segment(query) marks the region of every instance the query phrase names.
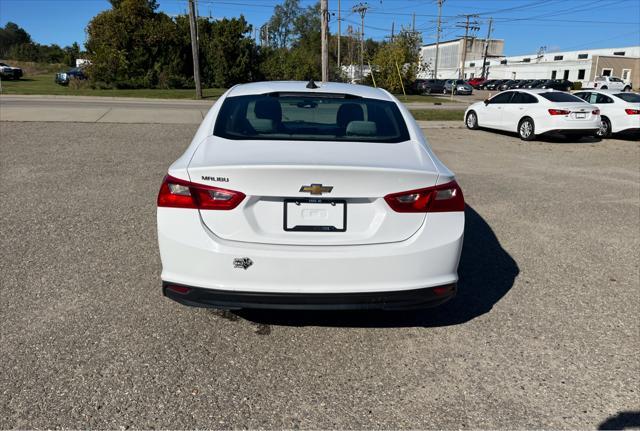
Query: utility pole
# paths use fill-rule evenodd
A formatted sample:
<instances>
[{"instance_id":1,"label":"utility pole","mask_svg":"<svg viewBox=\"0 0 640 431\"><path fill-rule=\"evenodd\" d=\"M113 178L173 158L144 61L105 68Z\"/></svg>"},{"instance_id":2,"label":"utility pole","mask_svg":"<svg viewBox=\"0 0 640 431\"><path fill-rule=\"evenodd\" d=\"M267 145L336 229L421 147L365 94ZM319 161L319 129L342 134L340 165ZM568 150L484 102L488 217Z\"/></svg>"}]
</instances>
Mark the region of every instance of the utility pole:
<instances>
[{"instance_id":1,"label":"utility pole","mask_svg":"<svg viewBox=\"0 0 640 431\"><path fill-rule=\"evenodd\" d=\"M486 79L488 75L488 72L486 68L486 64L487 60L489 45L491 35L492 27L492 18L490 18L489 21L487 37L485 41L485 46L483 59L482 74L482 79Z\"/></svg>"},{"instance_id":2,"label":"utility pole","mask_svg":"<svg viewBox=\"0 0 640 431\"><path fill-rule=\"evenodd\" d=\"M339 73L341 73L341 0L338 0L338 36L337 40L338 44L337 51L337 62Z\"/></svg>"},{"instance_id":3,"label":"utility pole","mask_svg":"<svg viewBox=\"0 0 640 431\"><path fill-rule=\"evenodd\" d=\"M439 45L441 29L441 20L442 6L445 0L438 0L438 12L437 25L436 46L436 50L434 70L434 78L437 79L437 74L439 54Z\"/></svg>"},{"instance_id":4,"label":"utility pole","mask_svg":"<svg viewBox=\"0 0 640 431\"><path fill-rule=\"evenodd\" d=\"M392 21L391 32L391 37L390 39L392 44L394 41L394 31L395 21Z\"/></svg>"},{"instance_id":5,"label":"utility pole","mask_svg":"<svg viewBox=\"0 0 640 431\"><path fill-rule=\"evenodd\" d=\"M353 13L359 13L361 17L360 46L361 44L360 51L360 79L362 80L363 76L364 62L364 18L367 10L369 6L366 2L364 3L360 3L352 8Z\"/></svg>"},{"instance_id":6,"label":"utility pole","mask_svg":"<svg viewBox=\"0 0 640 431\"><path fill-rule=\"evenodd\" d=\"M199 48L197 32L197 27L195 7L195 0L189 0L189 11L190 31L191 43L192 47L193 67L194 80L196 91L196 99L202 99L202 89L200 79L199 56Z\"/></svg>"},{"instance_id":7,"label":"utility pole","mask_svg":"<svg viewBox=\"0 0 640 431\"><path fill-rule=\"evenodd\" d=\"M321 6L321 73L323 82L328 82L329 80L328 50L328 0L321 0L320 4Z\"/></svg>"},{"instance_id":8,"label":"utility pole","mask_svg":"<svg viewBox=\"0 0 640 431\"><path fill-rule=\"evenodd\" d=\"M412 17L412 33L415 33L415 19L416 15L414 11Z\"/></svg>"},{"instance_id":9,"label":"utility pole","mask_svg":"<svg viewBox=\"0 0 640 431\"><path fill-rule=\"evenodd\" d=\"M464 79L464 72L466 60L467 50L467 42L469 30L475 31L479 30L478 23L477 21L470 22L470 18L475 18L480 15L474 14L467 14L462 16L466 17L466 22L456 24L457 27L465 27L465 34L463 40L463 54L462 63L459 75L459 79Z\"/></svg>"}]
</instances>

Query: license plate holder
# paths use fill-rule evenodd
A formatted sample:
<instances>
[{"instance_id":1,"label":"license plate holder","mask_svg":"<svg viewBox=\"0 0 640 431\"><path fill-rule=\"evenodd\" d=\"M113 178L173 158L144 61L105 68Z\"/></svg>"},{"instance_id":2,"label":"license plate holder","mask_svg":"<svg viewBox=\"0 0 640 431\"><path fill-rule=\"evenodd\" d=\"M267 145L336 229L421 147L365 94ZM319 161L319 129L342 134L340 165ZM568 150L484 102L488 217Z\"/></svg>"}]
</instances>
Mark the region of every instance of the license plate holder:
<instances>
[{"instance_id":1,"label":"license plate holder","mask_svg":"<svg viewBox=\"0 0 640 431\"><path fill-rule=\"evenodd\" d=\"M576 118L577 119L585 119L587 114L585 113L577 113L575 114Z\"/></svg>"},{"instance_id":2,"label":"license plate holder","mask_svg":"<svg viewBox=\"0 0 640 431\"><path fill-rule=\"evenodd\" d=\"M346 200L336 199L324 199L303 198L299 199L284 199L283 222L284 231L317 232L346 232L347 222L347 205Z\"/></svg>"}]
</instances>

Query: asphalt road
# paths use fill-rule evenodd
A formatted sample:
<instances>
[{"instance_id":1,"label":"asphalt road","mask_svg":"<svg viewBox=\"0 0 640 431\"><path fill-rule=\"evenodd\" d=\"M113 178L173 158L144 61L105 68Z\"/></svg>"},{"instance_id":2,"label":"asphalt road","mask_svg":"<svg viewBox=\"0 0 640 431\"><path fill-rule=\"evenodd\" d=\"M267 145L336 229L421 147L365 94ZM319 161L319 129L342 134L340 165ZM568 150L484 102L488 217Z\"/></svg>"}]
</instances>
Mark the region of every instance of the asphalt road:
<instances>
[{"instance_id":1,"label":"asphalt road","mask_svg":"<svg viewBox=\"0 0 640 431\"><path fill-rule=\"evenodd\" d=\"M639 287L640 149L638 142L615 140L573 143L558 141L524 143L508 135L462 130L425 130L436 152L458 174L468 205L459 297L440 308L412 313L252 312L227 313L184 307L161 296L155 226L155 197L167 166L183 151L194 132L195 125L147 125L2 122L0 126L0 290L0 428L416 428L611 428L640 423L640 368Z\"/></svg>"}]
</instances>

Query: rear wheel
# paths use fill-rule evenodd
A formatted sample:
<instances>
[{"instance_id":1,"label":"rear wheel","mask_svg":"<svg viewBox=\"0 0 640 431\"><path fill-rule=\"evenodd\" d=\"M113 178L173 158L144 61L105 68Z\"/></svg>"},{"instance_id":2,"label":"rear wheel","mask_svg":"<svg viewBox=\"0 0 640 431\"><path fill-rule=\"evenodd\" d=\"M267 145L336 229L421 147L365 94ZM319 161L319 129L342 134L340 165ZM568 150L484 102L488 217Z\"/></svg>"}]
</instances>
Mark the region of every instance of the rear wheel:
<instances>
[{"instance_id":1,"label":"rear wheel","mask_svg":"<svg viewBox=\"0 0 640 431\"><path fill-rule=\"evenodd\" d=\"M474 111L470 111L467 115L465 122L467 128L473 130L475 130L479 128L478 126L477 115Z\"/></svg>"},{"instance_id":2,"label":"rear wheel","mask_svg":"<svg viewBox=\"0 0 640 431\"><path fill-rule=\"evenodd\" d=\"M532 141L535 137L535 133L534 123L531 118L526 117L521 120L518 126L518 133L520 138L525 141Z\"/></svg>"},{"instance_id":3,"label":"rear wheel","mask_svg":"<svg viewBox=\"0 0 640 431\"><path fill-rule=\"evenodd\" d=\"M611 125L610 120L606 117L601 117L601 124L599 129L597 133L597 136L601 138L607 138L611 136Z\"/></svg>"}]
</instances>

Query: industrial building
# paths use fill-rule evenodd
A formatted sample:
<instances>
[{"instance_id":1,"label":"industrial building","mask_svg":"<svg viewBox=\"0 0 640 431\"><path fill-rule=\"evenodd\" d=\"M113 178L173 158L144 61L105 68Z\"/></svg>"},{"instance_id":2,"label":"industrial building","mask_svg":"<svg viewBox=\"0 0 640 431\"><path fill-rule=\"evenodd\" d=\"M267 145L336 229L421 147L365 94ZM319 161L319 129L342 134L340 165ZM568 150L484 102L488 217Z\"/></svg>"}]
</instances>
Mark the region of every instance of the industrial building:
<instances>
[{"instance_id":1,"label":"industrial building","mask_svg":"<svg viewBox=\"0 0 640 431\"><path fill-rule=\"evenodd\" d=\"M484 75L489 79L567 79L574 82L586 83L601 75L617 76L627 83L633 83L634 88L640 87L640 46L636 46L556 52L540 52L533 54L503 57L504 40L490 40ZM438 64L438 79L466 79L482 76L484 40L480 39L467 40L466 60L463 68L464 48L464 38L440 44ZM435 61L435 43L421 47L422 62L427 64L432 72Z\"/></svg>"}]
</instances>

